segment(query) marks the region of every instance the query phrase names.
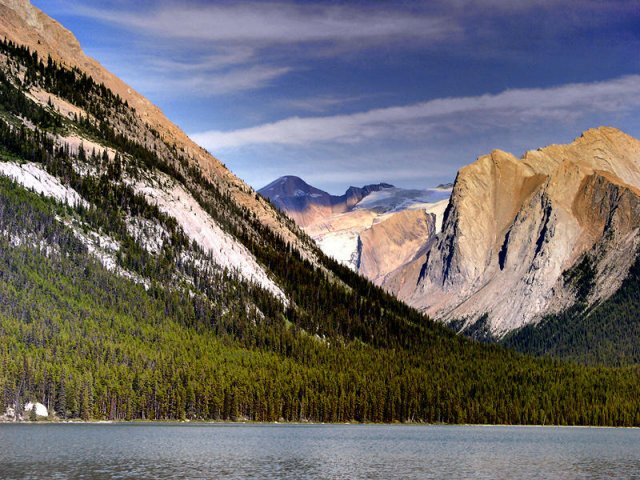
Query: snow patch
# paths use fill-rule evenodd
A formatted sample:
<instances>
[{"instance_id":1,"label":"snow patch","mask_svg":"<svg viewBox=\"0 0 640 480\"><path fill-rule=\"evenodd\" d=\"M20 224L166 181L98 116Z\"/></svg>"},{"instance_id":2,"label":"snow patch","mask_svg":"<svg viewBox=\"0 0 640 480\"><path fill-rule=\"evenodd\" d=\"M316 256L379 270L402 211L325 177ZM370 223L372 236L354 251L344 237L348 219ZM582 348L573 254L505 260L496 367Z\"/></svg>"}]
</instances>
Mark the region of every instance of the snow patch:
<instances>
[{"instance_id":1,"label":"snow patch","mask_svg":"<svg viewBox=\"0 0 640 480\"><path fill-rule=\"evenodd\" d=\"M430 214L435 214L435 233L438 234L442 231L442 226L443 222L444 214L449 203L449 199L448 198L435 203L430 204L425 207L425 211Z\"/></svg>"},{"instance_id":2,"label":"snow patch","mask_svg":"<svg viewBox=\"0 0 640 480\"><path fill-rule=\"evenodd\" d=\"M358 241L359 237L358 233L351 231L339 231L328 233L315 237L315 240L321 250L327 255L333 258L340 263L357 272L359 263L358 252Z\"/></svg>"},{"instance_id":3,"label":"snow patch","mask_svg":"<svg viewBox=\"0 0 640 480\"><path fill-rule=\"evenodd\" d=\"M0 162L0 173L12 179L27 189L31 189L36 192L55 199L61 202L74 207L78 205L88 206L88 203L73 189L64 185L57 179L44 170L40 165L33 163L19 164L12 162Z\"/></svg>"},{"instance_id":4,"label":"snow patch","mask_svg":"<svg viewBox=\"0 0 640 480\"><path fill-rule=\"evenodd\" d=\"M449 198L452 191L438 189L416 190L403 189L394 187L372 192L361 200L354 209L363 209L380 211L385 212L397 212L412 208L412 205L419 204L432 204Z\"/></svg>"}]
</instances>

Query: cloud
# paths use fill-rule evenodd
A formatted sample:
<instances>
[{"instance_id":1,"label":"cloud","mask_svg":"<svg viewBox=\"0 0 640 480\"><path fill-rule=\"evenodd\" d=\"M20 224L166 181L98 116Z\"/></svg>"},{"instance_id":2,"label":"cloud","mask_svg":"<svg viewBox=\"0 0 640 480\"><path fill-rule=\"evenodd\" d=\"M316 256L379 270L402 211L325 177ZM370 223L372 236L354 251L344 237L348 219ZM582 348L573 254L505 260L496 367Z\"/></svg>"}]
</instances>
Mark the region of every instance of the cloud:
<instances>
[{"instance_id":1,"label":"cloud","mask_svg":"<svg viewBox=\"0 0 640 480\"><path fill-rule=\"evenodd\" d=\"M182 98L187 97L207 97L231 94L269 87L279 79L293 71L293 67L260 63L259 59L255 59L253 50L242 48L225 49L200 57L192 55L187 59L176 60L167 55L132 54L130 58L124 58L111 48L91 52L112 68L124 73L127 81L148 95L161 94L166 97Z\"/></svg>"},{"instance_id":2,"label":"cloud","mask_svg":"<svg viewBox=\"0 0 640 480\"><path fill-rule=\"evenodd\" d=\"M200 58L191 58L178 61L165 56L149 56L148 61L151 67L160 70L187 74L214 71L249 63L255 61L256 53L254 49L247 47L238 46L236 47L218 47L215 52L205 55Z\"/></svg>"},{"instance_id":3,"label":"cloud","mask_svg":"<svg viewBox=\"0 0 640 480\"><path fill-rule=\"evenodd\" d=\"M512 127L539 120L548 120L565 123L591 113L605 112L609 113L629 111L640 107L640 75L630 75L606 81L590 83L577 83L548 88L512 89L497 94L437 99L410 105L375 109L347 115L304 117L293 117L257 126L229 131L210 131L193 134L192 138L205 148L216 151L260 144L303 145L320 142L353 143L382 138L411 138L431 132L479 130L498 127Z\"/></svg>"},{"instance_id":4,"label":"cloud","mask_svg":"<svg viewBox=\"0 0 640 480\"><path fill-rule=\"evenodd\" d=\"M209 75L201 75L190 77L184 77L173 82L182 94L187 91L191 95L201 95L205 96L214 95L220 95L264 88L269 85L276 79L290 72L292 69L288 67L273 67L256 65L245 68L241 68ZM166 83L161 87L166 90Z\"/></svg>"},{"instance_id":5,"label":"cloud","mask_svg":"<svg viewBox=\"0 0 640 480\"><path fill-rule=\"evenodd\" d=\"M278 102L282 106L293 109L317 113L324 112L333 108L365 100L369 100L380 95L355 95L351 96L335 95L330 95L326 94L300 98L284 99Z\"/></svg>"},{"instance_id":6,"label":"cloud","mask_svg":"<svg viewBox=\"0 0 640 480\"><path fill-rule=\"evenodd\" d=\"M347 2L338 3L277 1L217 2L166 0L162 2L148 2L142 7L135 2L85 2L58 0L54 2L77 15L88 17L161 38L206 41L226 44L249 43L263 47L276 44L319 42L339 43L357 48L363 45L387 44L392 40L419 40L438 43L461 37L470 25L478 19L510 17L535 12L552 12L553 24L573 23L580 25L586 20L593 21L594 14L607 13L606 21L611 21L611 15L637 15L637 0L436 0L409 2ZM555 22L558 12L570 13Z\"/></svg>"},{"instance_id":7,"label":"cloud","mask_svg":"<svg viewBox=\"0 0 640 480\"><path fill-rule=\"evenodd\" d=\"M232 43L250 43L262 46L291 43L320 42L382 43L394 39L420 38L435 41L447 40L460 31L459 26L446 15L435 15L409 9L395 8L389 5L374 7L360 4L356 6L311 4L304 5L280 2L246 2L205 4L174 2L141 11L115 8L97 8L79 4L74 4L74 14L92 18L163 38Z\"/></svg>"}]
</instances>

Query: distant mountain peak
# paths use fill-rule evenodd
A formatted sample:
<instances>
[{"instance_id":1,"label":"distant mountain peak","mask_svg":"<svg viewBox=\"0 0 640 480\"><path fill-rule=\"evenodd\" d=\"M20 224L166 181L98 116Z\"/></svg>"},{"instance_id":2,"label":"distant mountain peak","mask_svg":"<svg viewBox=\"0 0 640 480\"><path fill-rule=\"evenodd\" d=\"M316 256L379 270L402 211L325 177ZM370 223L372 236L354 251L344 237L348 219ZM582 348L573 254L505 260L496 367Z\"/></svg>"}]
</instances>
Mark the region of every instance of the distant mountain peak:
<instances>
[{"instance_id":1,"label":"distant mountain peak","mask_svg":"<svg viewBox=\"0 0 640 480\"><path fill-rule=\"evenodd\" d=\"M350 210L369 194L386 189L394 188L393 185L387 183L371 184L360 187L350 186L343 195L333 195L310 185L300 177L292 175L285 175L275 180L257 191L270 200L277 208L288 213L300 226L307 226L321 218L325 218L329 214L342 213Z\"/></svg>"},{"instance_id":2,"label":"distant mountain peak","mask_svg":"<svg viewBox=\"0 0 640 480\"><path fill-rule=\"evenodd\" d=\"M311 195L315 197L322 197L329 196L329 194L310 185L301 178L296 176L288 175L279 178L259 190L259 193L273 201L277 197L302 197L307 195Z\"/></svg>"}]
</instances>

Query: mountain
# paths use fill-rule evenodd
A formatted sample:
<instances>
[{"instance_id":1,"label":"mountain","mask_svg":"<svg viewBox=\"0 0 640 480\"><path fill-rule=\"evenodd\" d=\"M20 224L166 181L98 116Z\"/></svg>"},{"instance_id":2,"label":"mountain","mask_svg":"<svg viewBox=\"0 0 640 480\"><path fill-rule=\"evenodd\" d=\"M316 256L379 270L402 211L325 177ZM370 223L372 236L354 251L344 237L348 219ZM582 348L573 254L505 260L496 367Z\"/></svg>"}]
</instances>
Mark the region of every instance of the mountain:
<instances>
[{"instance_id":1,"label":"mountain","mask_svg":"<svg viewBox=\"0 0 640 480\"><path fill-rule=\"evenodd\" d=\"M439 229L451 188L439 187L429 190L413 190L397 188L389 184L368 185L361 188L351 186L342 196L334 196L309 185L298 177L286 176L278 179L261 189L259 193L266 197L279 209L287 214L313 238L324 253L365 276L377 284L381 284L387 275L416 258L425 249L425 239L433 238Z\"/></svg>"},{"instance_id":2,"label":"mountain","mask_svg":"<svg viewBox=\"0 0 640 480\"><path fill-rule=\"evenodd\" d=\"M593 368L531 357L492 345L487 346L456 335L323 254L296 225L193 142L145 99L83 54L74 36L25 0L0 0L0 103L0 385L0 420L25 419L28 404L44 406L52 419L186 419L201 420L522 423L640 425L640 381L634 368Z\"/></svg>"},{"instance_id":3,"label":"mountain","mask_svg":"<svg viewBox=\"0 0 640 480\"><path fill-rule=\"evenodd\" d=\"M462 330L483 331L490 336L499 338L524 326L536 324L550 315L562 314L579 303L590 309L605 302L621 287L637 257L640 240L640 141L612 128L603 127L587 131L571 144L551 146L526 153L520 160L503 151L494 151L459 171L443 223L442 232L426 253L387 281L384 286L412 305Z\"/></svg>"},{"instance_id":4,"label":"mountain","mask_svg":"<svg viewBox=\"0 0 640 480\"><path fill-rule=\"evenodd\" d=\"M285 212L303 228L311 225L331 215L343 213L351 210L358 202L371 193L387 189L394 187L384 183L373 185L368 185L361 188L357 187L349 187L343 195L335 196L311 186L298 177L294 176L283 176L258 191L261 195L267 198L279 209Z\"/></svg>"}]
</instances>

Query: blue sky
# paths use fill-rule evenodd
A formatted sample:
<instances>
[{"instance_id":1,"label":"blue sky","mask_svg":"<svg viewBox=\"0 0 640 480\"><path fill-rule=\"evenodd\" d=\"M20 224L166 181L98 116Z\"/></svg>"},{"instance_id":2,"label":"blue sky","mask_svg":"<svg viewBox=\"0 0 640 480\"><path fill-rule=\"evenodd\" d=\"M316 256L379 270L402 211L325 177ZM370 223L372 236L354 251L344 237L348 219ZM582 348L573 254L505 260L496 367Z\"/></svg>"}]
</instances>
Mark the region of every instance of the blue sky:
<instances>
[{"instance_id":1,"label":"blue sky","mask_svg":"<svg viewBox=\"0 0 640 480\"><path fill-rule=\"evenodd\" d=\"M137 1L111 0L33 0L34 4L75 32L85 51L162 108L166 115L251 185L259 189L280 175L293 174L335 194L349 186L385 181L402 187L423 188L454 180L457 169L497 147L521 155L525 150L572 140L587 128L609 124L640 138L640 7L637 1L561 0L301 1L261 2L182 0Z\"/></svg>"}]
</instances>

